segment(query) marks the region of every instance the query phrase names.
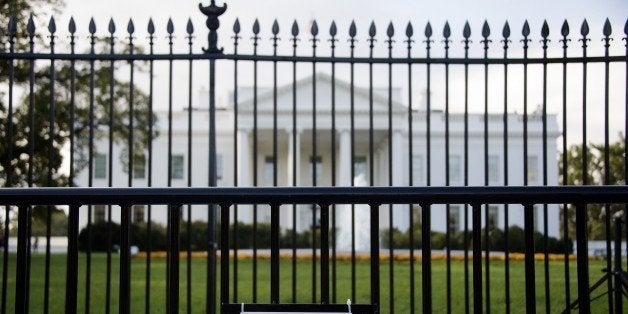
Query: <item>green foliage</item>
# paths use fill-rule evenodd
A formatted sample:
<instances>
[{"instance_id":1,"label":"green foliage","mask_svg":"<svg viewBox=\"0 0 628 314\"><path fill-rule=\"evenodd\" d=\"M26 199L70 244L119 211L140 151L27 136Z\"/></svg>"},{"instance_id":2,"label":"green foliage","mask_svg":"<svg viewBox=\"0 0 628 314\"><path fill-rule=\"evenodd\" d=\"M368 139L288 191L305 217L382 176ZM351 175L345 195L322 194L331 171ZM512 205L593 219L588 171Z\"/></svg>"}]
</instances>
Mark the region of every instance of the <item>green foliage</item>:
<instances>
[{"instance_id":1,"label":"green foliage","mask_svg":"<svg viewBox=\"0 0 628 314\"><path fill-rule=\"evenodd\" d=\"M62 154L62 149L69 146L72 132L74 133L73 164L75 173L88 166L91 131L95 141L107 137L124 147L120 158L124 167L128 169L128 146L131 100L133 98L134 139L133 146L134 158L141 158L148 143L149 103L148 95L128 82L117 78L122 70L127 71L125 62L98 62L92 63L79 61L72 64L68 61L55 60L53 77L51 61L45 60L4 60L0 65L0 84L8 87L11 75L13 79L13 101L9 105L8 88L0 91L0 177L0 186L20 187L31 186L65 186L74 185L66 173L59 170L67 154ZM27 28L28 18L33 15L37 27L33 41L36 50L46 52L50 47L47 36L48 30L38 26L43 22L47 22L50 14L57 12L64 6L63 0L19 0L15 1L0 1L0 40L7 40L9 18L15 16L17 24L14 40L14 52L26 52L30 50ZM53 235L65 235L67 227L66 212L54 209L51 213ZM35 208L33 214L33 235L46 235L46 208L39 214L39 209ZM108 40L97 40L94 49L98 51L108 51ZM10 44L0 43L0 51L8 52ZM136 71L142 71L143 62L136 62ZM129 50L125 44L121 50ZM31 93L31 71L33 88ZM142 47L134 47L140 52Z\"/></svg>"},{"instance_id":2,"label":"green foliage","mask_svg":"<svg viewBox=\"0 0 628 314\"><path fill-rule=\"evenodd\" d=\"M487 243L492 251L506 251L506 241L504 231L494 227L489 228L489 234L488 241L485 235L485 229L481 229L482 243L481 248L485 250ZM524 230L517 226L511 226L508 230L508 252L525 252L524 235ZM410 249L410 233L408 229L405 233L393 227L393 247L399 249ZM571 253L573 246L571 240L564 241L552 237L548 237L548 253L564 253L566 247ZM442 250L447 248L447 240L446 233L431 231L431 248L434 250ZM449 248L453 250L465 250L465 236L464 232L451 232L449 240ZM545 252L545 247L544 236L538 232L534 232L535 248L535 252ZM422 249L422 237L420 228L414 229L414 249ZM382 245L383 248L389 248L390 240L389 228L381 231ZM472 231L467 232L468 249L472 249L473 245L472 236Z\"/></svg>"},{"instance_id":3,"label":"green foliage","mask_svg":"<svg viewBox=\"0 0 628 314\"><path fill-rule=\"evenodd\" d=\"M47 231L46 223L48 218L48 214L50 214L51 228L50 232L52 236L67 236L67 217L64 211L55 207L41 206L34 206L32 209L33 220L32 225L32 236L46 236L46 229Z\"/></svg>"},{"instance_id":4,"label":"green foliage","mask_svg":"<svg viewBox=\"0 0 628 314\"><path fill-rule=\"evenodd\" d=\"M562 156L559 163L561 179L561 184L572 185L582 185L584 182L584 174L586 171L587 185L622 185L626 184L625 169L625 139L624 135L620 133L617 141L609 143L609 153L606 157L604 144L590 144L586 146L587 157L586 170L585 172L583 160L584 155L582 145L573 145L568 148L566 164L566 176L563 175L563 170L565 166ZM591 204L587 206L587 231L589 240L601 240L607 238L606 221L606 211L603 204ZM575 208L572 204L567 207L568 233L570 238L575 238L576 231L575 224ZM610 218L615 213L623 210L625 205L610 205ZM614 224L611 218L611 227L608 231L610 235L614 234ZM608 158L608 171L606 171L607 160ZM564 218L561 210L561 220ZM561 222L561 229L563 226L562 220Z\"/></svg>"},{"instance_id":5,"label":"green foliage","mask_svg":"<svg viewBox=\"0 0 628 314\"><path fill-rule=\"evenodd\" d=\"M238 249L253 249L253 241L255 237L257 249L270 249L270 225L265 223L259 223L254 237L252 224L238 223L236 236ZM207 251L207 223L203 221L194 221L190 223L189 234L187 221L180 221L180 250L185 251L189 246L192 251ZM106 251L108 240L107 234L109 230L107 221L100 221L91 224L90 229L92 242L92 251ZM167 228L162 224L153 221L151 224L150 241L152 251L167 251ZM147 251L149 242L147 223L132 223L131 228L131 245L136 246L142 251ZM308 231L296 233L296 248L312 248L312 233ZM111 248L119 246L120 236L120 225L115 222L111 222ZM280 235L280 246L285 248L292 247L292 230L284 230ZM79 232L79 249L83 251L87 250L89 240L86 226ZM233 223L230 227L230 247L235 248L234 236L234 227ZM67 222L63 226L67 229Z\"/></svg>"}]
</instances>

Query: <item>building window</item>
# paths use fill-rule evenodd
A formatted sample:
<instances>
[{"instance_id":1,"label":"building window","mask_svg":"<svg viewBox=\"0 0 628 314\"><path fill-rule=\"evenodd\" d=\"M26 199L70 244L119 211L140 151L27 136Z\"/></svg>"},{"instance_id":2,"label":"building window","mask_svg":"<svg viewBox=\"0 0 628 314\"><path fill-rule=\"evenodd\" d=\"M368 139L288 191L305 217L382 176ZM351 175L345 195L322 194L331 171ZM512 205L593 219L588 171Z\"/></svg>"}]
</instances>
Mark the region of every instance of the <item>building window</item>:
<instances>
[{"instance_id":1,"label":"building window","mask_svg":"<svg viewBox=\"0 0 628 314\"><path fill-rule=\"evenodd\" d=\"M450 182L455 182L457 183L461 181L461 159L459 155L450 155L448 159L449 169L449 178Z\"/></svg>"},{"instance_id":2,"label":"building window","mask_svg":"<svg viewBox=\"0 0 628 314\"><path fill-rule=\"evenodd\" d=\"M105 205L94 205L94 222L104 222L105 220Z\"/></svg>"},{"instance_id":3,"label":"building window","mask_svg":"<svg viewBox=\"0 0 628 314\"><path fill-rule=\"evenodd\" d=\"M495 155L489 155L488 160L488 170L489 182L492 183L498 183L500 179L500 165L499 156Z\"/></svg>"},{"instance_id":4,"label":"building window","mask_svg":"<svg viewBox=\"0 0 628 314\"><path fill-rule=\"evenodd\" d=\"M94 173L94 178L99 179L103 179L107 178L107 155L103 154L96 154L94 157L94 167L93 171Z\"/></svg>"},{"instance_id":5,"label":"building window","mask_svg":"<svg viewBox=\"0 0 628 314\"><path fill-rule=\"evenodd\" d=\"M223 157L221 154L217 154L216 157L216 172L217 180L221 180L223 176Z\"/></svg>"},{"instance_id":6,"label":"building window","mask_svg":"<svg viewBox=\"0 0 628 314\"><path fill-rule=\"evenodd\" d=\"M139 155L141 156L136 156L134 157L133 166L133 178L136 179L144 179L146 175L146 159L144 155Z\"/></svg>"},{"instance_id":7,"label":"building window","mask_svg":"<svg viewBox=\"0 0 628 314\"><path fill-rule=\"evenodd\" d=\"M454 233L460 231L460 213L461 209L460 205L449 205L450 216L449 218L448 225L449 231L450 233Z\"/></svg>"},{"instance_id":8,"label":"building window","mask_svg":"<svg viewBox=\"0 0 628 314\"><path fill-rule=\"evenodd\" d=\"M361 185L366 185L368 181L367 176L368 176L367 171L367 161L365 156L358 156L354 157L354 177L353 181L354 185L360 186Z\"/></svg>"},{"instance_id":9,"label":"building window","mask_svg":"<svg viewBox=\"0 0 628 314\"><path fill-rule=\"evenodd\" d=\"M132 221L135 223L140 223L144 222L145 214L145 206L143 205L134 205L133 208L133 217Z\"/></svg>"},{"instance_id":10,"label":"building window","mask_svg":"<svg viewBox=\"0 0 628 314\"><path fill-rule=\"evenodd\" d=\"M183 179L184 177L184 156L182 155L173 155L171 159L171 178L174 179Z\"/></svg>"},{"instance_id":11,"label":"building window","mask_svg":"<svg viewBox=\"0 0 628 314\"><path fill-rule=\"evenodd\" d=\"M528 156L527 161L528 170L527 175L527 179L529 183L533 183L537 182L539 177L538 156L534 155L532 156Z\"/></svg>"},{"instance_id":12,"label":"building window","mask_svg":"<svg viewBox=\"0 0 628 314\"><path fill-rule=\"evenodd\" d=\"M310 174L310 178L314 178L314 169L315 171L316 182L320 182L320 179L321 181L323 176L322 157L320 156L310 156L309 170ZM315 163L315 169L313 166Z\"/></svg>"},{"instance_id":13,"label":"building window","mask_svg":"<svg viewBox=\"0 0 628 314\"><path fill-rule=\"evenodd\" d=\"M265 156L264 165L264 180L267 182L272 183L274 179L274 157L272 156Z\"/></svg>"},{"instance_id":14,"label":"building window","mask_svg":"<svg viewBox=\"0 0 628 314\"><path fill-rule=\"evenodd\" d=\"M423 182L424 175L424 171L423 156L421 155L414 155L412 161L412 179L413 185L422 185L424 181Z\"/></svg>"},{"instance_id":15,"label":"building window","mask_svg":"<svg viewBox=\"0 0 628 314\"><path fill-rule=\"evenodd\" d=\"M489 205L488 208L488 226L491 226L496 227L498 222L499 214L499 210L498 212L499 207L495 205Z\"/></svg>"}]
</instances>

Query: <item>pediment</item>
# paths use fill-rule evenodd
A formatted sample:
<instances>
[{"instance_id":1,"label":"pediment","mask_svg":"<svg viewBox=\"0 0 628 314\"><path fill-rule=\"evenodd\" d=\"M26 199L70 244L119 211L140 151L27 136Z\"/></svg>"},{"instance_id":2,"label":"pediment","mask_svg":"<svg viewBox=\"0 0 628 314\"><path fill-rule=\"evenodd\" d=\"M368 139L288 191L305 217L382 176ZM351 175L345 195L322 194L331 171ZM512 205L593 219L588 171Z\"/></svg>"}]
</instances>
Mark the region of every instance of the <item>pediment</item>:
<instances>
[{"instance_id":1,"label":"pediment","mask_svg":"<svg viewBox=\"0 0 628 314\"><path fill-rule=\"evenodd\" d=\"M313 75L296 81L296 87L292 83L277 87L277 112L292 112L294 101L294 90L296 90L296 104L298 112L311 112L313 108L314 86ZM332 80L330 75L323 73L316 73L316 112L332 112ZM351 106L351 88L350 83L339 79L334 80L335 88L335 109L337 113L350 112ZM271 87L258 87L257 96L257 109L260 114L272 113L274 105L274 93ZM354 109L356 113L369 112L370 98L369 88L354 86L353 90L354 100ZM373 88L373 112L388 112L388 88ZM242 100L238 105L241 111L249 112L253 110L254 103L253 88L249 87L238 88L238 97ZM399 113L407 111L407 107L400 103L401 91L399 87L392 87L393 112Z\"/></svg>"}]
</instances>

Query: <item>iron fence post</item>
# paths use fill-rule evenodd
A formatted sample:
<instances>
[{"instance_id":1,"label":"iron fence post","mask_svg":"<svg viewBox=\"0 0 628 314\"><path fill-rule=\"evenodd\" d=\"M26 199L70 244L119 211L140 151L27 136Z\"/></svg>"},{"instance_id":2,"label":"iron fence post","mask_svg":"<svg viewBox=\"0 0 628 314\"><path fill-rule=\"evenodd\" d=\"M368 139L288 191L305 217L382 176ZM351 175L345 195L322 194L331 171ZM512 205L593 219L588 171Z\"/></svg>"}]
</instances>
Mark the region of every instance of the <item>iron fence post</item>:
<instances>
[{"instance_id":1,"label":"iron fence post","mask_svg":"<svg viewBox=\"0 0 628 314\"><path fill-rule=\"evenodd\" d=\"M587 217L586 204L576 204L576 223L577 263L578 295L579 313L590 313L589 277L588 260Z\"/></svg>"},{"instance_id":2,"label":"iron fence post","mask_svg":"<svg viewBox=\"0 0 628 314\"><path fill-rule=\"evenodd\" d=\"M173 204L168 206L168 266L169 264L167 275L167 313L179 313L179 266L180 261L179 250L180 249L179 242L179 236L181 213L182 206L177 204Z\"/></svg>"},{"instance_id":3,"label":"iron fence post","mask_svg":"<svg viewBox=\"0 0 628 314\"><path fill-rule=\"evenodd\" d=\"M15 310L16 313L26 313L26 303L28 292L28 287L27 283L29 279L27 275L28 260L27 259L27 252L29 239L28 234L28 211L30 211L30 206L19 206L18 211L18 239L17 250L16 273L16 287Z\"/></svg>"},{"instance_id":4,"label":"iron fence post","mask_svg":"<svg viewBox=\"0 0 628 314\"><path fill-rule=\"evenodd\" d=\"M75 205L71 205L69 212L68 225L68 251L67 260L66 283L65 313L70 313L77 313L78 276L78 246L79 224L79 206Z\"/></svg>"},{"instance_id":5,"label":"iron fence post","mask_svg":"<svg viewBox=\"0 0 628 314\"><path fill-rule=\"evenodd\" d=\"M120 241L120 267L119 298L119 311L121 314L126 313L130 313L130 294L131 286L130 282L131 274L130 238L131 232L130 228L131 222L131 212L132 206L127 204L121 205L121 218Z\"/></svg>"},{"instance_id":6,"label":"iron fence post","mask_svg":"<svg viewBox=\"0 0 628 314\"><path fill-rule=\"evenodd\" d=\"M615 258L615 269L613 270L613 274L615 286L614 288L615 298L615 309L616 313L623 313L623 284L618 275L621 275L622 269L621 270L622 264L621 250L622 242L622 230L621 228L622 222L621 218L615 218L615 244L614 248Z\"/></svg>"},{"instance_id":7,"label":"iron fence post","mask_svg":"<svg viewBox=\"0 0 628 314\"><path fill-rule=\"evenodd\" d=\"M215 0L211 0L209 7L199 3L199 8L202 13L207 16L206 25L209 29L208 40L208 47L202 50L210 56L209 63L209 147L208 186L213 187L217 186L216 163L216 143L215 112L216 108L215 99L215 57L212 57L213 54L222 54L223 50L217 47L217 30L220 25L218 17L224 13L228 7L225 3L220 7L216 6ZM207 304L207 313L215 313L216 285L216 258L215 254L216 250L216 205L210 205L208 215L208 262L207 283L208 287Z\"/></svg>"}]
</instances>

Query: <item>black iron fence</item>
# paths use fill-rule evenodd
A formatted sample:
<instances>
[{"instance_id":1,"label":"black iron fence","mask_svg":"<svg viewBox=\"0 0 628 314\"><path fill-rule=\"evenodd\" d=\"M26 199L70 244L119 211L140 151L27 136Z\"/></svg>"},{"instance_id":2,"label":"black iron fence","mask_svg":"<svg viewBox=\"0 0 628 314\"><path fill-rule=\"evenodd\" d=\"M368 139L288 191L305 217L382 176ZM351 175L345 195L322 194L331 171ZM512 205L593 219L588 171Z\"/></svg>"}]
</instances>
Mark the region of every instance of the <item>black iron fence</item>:
<instances>
[{"instance_id":1,"label":"black iron fence","mask_svg":"<svg viewBox=\"0 0 628 314\"><path fill-rule=\"evenodd\" d=\"M147 43L136 31L132 20L127 25L127 40L120 45L113 20L107 26L107 35L99 36L93 19L88 28L89 44L77 43L77 26L70 20L68 41L58 34L54 18L48 25L49 42L36 32L34 21L8 20L0 52L2 80L2 181L7 188L0 191L0 203L5 204L3 233L2 311L59 310L89 312L100 305L108 311L157 311L163 298L168 313L179 310L215 312L218 299L223 312L238 312L243 301L253 310L260 304L338 304L350 297L356 312L398 312L435 311L512 311L512 304L525 305L526 312L550 312L577 307L583 312L590 312L588 238L605 240L604 267L622 271L612 265L612 217L626 209L626 134L628 126L625 85L617 84L627 64L626 55L611 55L611 24L607 21L602 30L603 55L589 56L589 26L585 20L577 36L581 51L571 56L569 24L562 24L558 48L551 47L549 25L541 26L541 50L531 51L531 29L526 21L517 43L507 22L498 41L486 22L481 31L482 57L473 57L471 28L467 22L462 32L461 57L449 57L457 41L446 23L439 43L429 22L419 37L409 23L395 45L395 30L391 22L384 37L386 56L376 56L376 26L371 24L363 47L358 47L356 23L351 23L346 37L333 22L326 37L313 20L304 35L295 21L282 48L278 22L272 24L272 53L260 53L260 23L253 22L250 54L239 53L245 37L237 19L232 28L233 49L228 53L218 47L218 18L226 9L212 3L200 10L207 16L208 46L197 52L192 21L185 26L188 53L174 53L174 22L167 22L168 53L155 52L156 26L149 20ZM60 211L67 228L65 306L53 297L55 254L50 250L54 218ZM167 226L165 294L154 294L157 252L153 252L159 221ZM512 271L513 224L523 228L524 292L515 293ZM37 221L46 240L41 303L32 268ZM135 222L145 223L145 262L138 273L131 268L132 229ZM105 269L96 269L92 226L105 221ZM444 252L444 297L435 300L432 253ZM200 110L192 104L195 72L207 73L207 107ZM608 277L605 310L621 312L623 308L617 277ZM194 218L205 221L202 247L192 248ZM133 278L143 278L142 305L133 304ZM356 243L360 229L368 229L368 250L362 252ZM380 261L383 243L387 251L388 276L382 281ZM251 225L250 247L237 243L245 226ZM258 242L265 221L270 225L269 246ZM195 266L194 251L206 251L204 267ZM216 93L231 88L229 102L219 103ZM185 276L179 275L181 245L185 246ZM572 239L577 243L576 275L572 270ZM563 274L557 281L552 270L560 268L553 256L561 260ZM296 245L304 230L308 254ZM239 274L247 264L251 256L251 278ZM17 234L17 253L10 253L10 238ZM505 244L498 247L490 240L501 232ZM304 283L298 267L308 267L309 282ZM79 253L79 231L85 232L84 250ZM97 276L104 276L104 289L94 287ZM179 300L181 278L185 278L184 300ZM342 268L341 253L348 253L348 268ZM434 244L437 230L444 238L442 246ZM504 259L496 274L493 256ZM551 237L560 238L556 250L550 249ZM202 295L194 288L199 281L206 283ZM119 248L119 270L114 265L116 244ZM289 263L280 262L281 249L285 249ZM535 265L535 252L540 252L543 265ZM270 260L268 270L263 258L268 246ZM454 265L457 254L462 257L460 272ZM307 43L309 55L297 54ZM368 254L368 263L361 262L360 252ZM155 79L160 66L166 78ZM59 52L60 41L67 45L67 51ZM279 245L284 231L288 245ZM423 90L424 98L417 102L417 92ZM309 267L299 260L309 255ZM168 212L162 220L151 215ZM404 240L395 239L399 232L406 233ZM368 284L368 298L360 286ZM221 185L234 188L197 188ZM184 101L184 114L176 109ZM349 246L338 249L340 239ZM204 308L194 300L206 300ZM394 276L404 271L407 279ZM396 260L406 254L409 261Z\"/></svg>"}]
</instances>

